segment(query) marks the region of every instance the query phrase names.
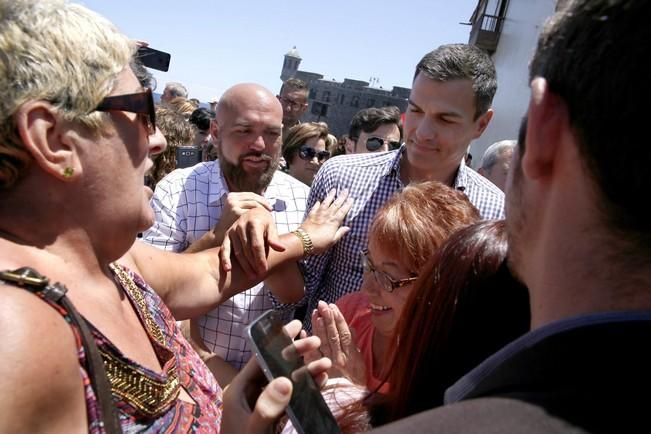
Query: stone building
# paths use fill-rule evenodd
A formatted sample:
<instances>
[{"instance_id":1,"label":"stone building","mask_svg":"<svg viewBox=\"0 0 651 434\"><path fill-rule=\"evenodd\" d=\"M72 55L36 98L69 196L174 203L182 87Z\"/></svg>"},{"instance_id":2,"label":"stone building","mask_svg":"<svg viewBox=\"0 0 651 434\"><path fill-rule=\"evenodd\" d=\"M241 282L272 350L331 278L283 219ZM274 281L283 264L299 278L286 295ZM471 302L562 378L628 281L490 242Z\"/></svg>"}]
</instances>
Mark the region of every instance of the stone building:
<instances>
[{"instance_id":1,"label":"stone building","mask_svg":"<svg viewBox=\"0 0 651 434\"><path fill-rule=\"evenodd\" d=\"M284 57L284 61L280 78L283 82L287 79L293 77L305 81L309 85L308 109L301 121L322 121L327 123L331 132L337 136L347 133L351 119L360 109L370 107L381 107L395 105L404 113L407 107L407 102L410 92L409 88L395 86L390 90L371 87L369 82L345 78L343 82L324 80L322 74L299 70L301 58L295 46Z\"/></svg>"}]
</instances>

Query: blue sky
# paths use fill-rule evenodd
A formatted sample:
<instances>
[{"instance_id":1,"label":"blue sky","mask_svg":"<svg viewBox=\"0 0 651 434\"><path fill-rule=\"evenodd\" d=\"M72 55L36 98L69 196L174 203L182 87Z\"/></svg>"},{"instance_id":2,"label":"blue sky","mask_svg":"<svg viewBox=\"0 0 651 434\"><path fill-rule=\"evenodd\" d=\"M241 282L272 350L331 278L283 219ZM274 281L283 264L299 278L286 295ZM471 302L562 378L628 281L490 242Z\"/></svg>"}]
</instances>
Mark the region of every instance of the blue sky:
<instances>
[{"instance_id":1,"label":"blue sky","mask_svg":"<svg viewBox=\"0 0 651 434\"><path fill-rule=\"evenodd\" d=\"M378 85L388 89L395 85L410 87L414 67L424 54L442 43L467 42L470 27L459 23L468 21L478 0L407 0L390 2L385 0L331 0L327 3L290 0L195 1L151 0L130 1L120 0L81 0L79 2L107 17L131 38L148 41L151 47L171 53L170 71L155 73L160 93L167 81L180 81L188 87L191 96L205 101L218 96L230 86L239 82L257 82L277 93L281 84L280 75L284 54L295 45L303 60L299 69L323 74L326 79L342 80L348 78L368 81L370 77L379 77Z\"/></svg>"}]
</instances>

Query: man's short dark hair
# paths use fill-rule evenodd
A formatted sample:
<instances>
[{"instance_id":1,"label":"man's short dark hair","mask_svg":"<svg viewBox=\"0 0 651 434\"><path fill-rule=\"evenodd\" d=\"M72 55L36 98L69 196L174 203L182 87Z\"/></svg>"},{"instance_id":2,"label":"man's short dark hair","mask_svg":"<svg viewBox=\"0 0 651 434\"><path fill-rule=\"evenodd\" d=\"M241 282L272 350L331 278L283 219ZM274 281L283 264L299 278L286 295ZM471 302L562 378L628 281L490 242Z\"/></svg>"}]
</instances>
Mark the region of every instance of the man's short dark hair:
<instances>
[{"instance_id":1,"label":"man's short dark hair","mask_svg":"<svg viewBox=\"0 0 651 434\"><path fill-rule=\"evenodd\" d=\"M303 91L308 92L308 87L307 83L302 80L295 78L290 78L285 81L281 87L279 95L280 94L281 96L286 87L287 88L296 91Z\"/></svg>"},{"instance_id":2,"label":"man's short dark hair","mask_svg":"<svg viewBox=\"0 0 651 434\"><path fill-rule=\"evenodd\" d=\"M537 49L530 64L530 78L541 77L545 78L551 91L562 99L568 107L570 122L578 138L579 153L603 198L600 202L607 222L613 228L622 233L637 246L643 246L647 253L651 251L648 204L644 192L651 192L649 129L651 90L639 63L648 57L648 43L651 39L651 2L628 0L576 0L546 23L539 39Z\"/></svg>"},{"instance_id":3,"label":"man's short dark hair","mask_svg":"<svg viewBox=\"0 0 651 434\"><path fill-rule=\"evenodd\" d=\"M488 54L479 48L468 44L448 44L439 47L425 55L418 64L414 76L414 81L421 72L429 78L441 82L456 80L471 80L475 97L475 119L487 112L490 107L497 88L497 80L495 67Z\"/></svg>"},{"instance_id":4,"label":"man's short dark hair","mask_svg":"<svg viewBox=\"0 0 651 434\"><path fill-rule=\"evenodd\" d=\"M197 127L200 131L206 131L210 129L210 123L215 117L215 112L202 107L193 111L189 118L189 122Z\"/></svg>"},{"instance_id":5,"label":"man's short dark hair","mask_svg":"<svg viewBox=\"0 0 651 434\"><path fill-rule=\"evenodd\" d=\"M373 107L360 110L355 114L351 120L348 137L352 140L357 141L361 132L371 133L384 124L394 124L398 126L400 133L400 139L402 142L403 132L399 108L395 106L388 106L380 108Z\"/></svg>"}]
</instances>

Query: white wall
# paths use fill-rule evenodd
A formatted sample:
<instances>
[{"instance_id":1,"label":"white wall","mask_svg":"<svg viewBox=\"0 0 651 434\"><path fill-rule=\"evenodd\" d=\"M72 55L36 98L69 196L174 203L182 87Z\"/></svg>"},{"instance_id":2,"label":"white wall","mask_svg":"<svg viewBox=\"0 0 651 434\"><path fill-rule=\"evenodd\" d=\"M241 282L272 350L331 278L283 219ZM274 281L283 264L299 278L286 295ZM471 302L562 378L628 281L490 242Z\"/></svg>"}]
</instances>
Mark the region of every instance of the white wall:
<instances>
[{"instance_id":1,"label":"white wall","mask_svg":"<svg viewBox=\"0 0 651 434\"><path fill-rule=\"evenodd\" d=\"M494 115L489 125L480 138L472 142L470 151L473 156L473 167L477 168L480 160L486 148L496 141L507 139L516 139L520 123L528 104L529 98L528 65L535 48L539 32L546 18L554 12L555 0L510 0L497 49L492 57L496 66L498 81L498 89L493 102ZM489 1L488 13L492 13L492 8Z\"/></svg>"}]
</instances>

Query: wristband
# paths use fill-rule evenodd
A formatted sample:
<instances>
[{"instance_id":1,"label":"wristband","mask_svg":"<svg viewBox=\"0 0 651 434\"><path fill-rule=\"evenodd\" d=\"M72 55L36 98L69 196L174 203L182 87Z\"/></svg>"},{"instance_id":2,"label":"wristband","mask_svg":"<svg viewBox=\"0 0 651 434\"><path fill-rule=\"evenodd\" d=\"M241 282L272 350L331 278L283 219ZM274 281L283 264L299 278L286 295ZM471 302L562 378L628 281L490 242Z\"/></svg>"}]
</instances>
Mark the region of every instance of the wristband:
<instances>
[{"instance_id":1,"label":"wristband","mask_svg":"<svg viewBox=\"0 0 651 434\"><path fill-rule=\"evenodd\" d=\"M295 234L301 241L303 249L303 256L305 257L309 256L312 252L314 248L312 241L310 237L306 231L299 227L295 230L290 233Z\"/></svg>"}]
</instances>

